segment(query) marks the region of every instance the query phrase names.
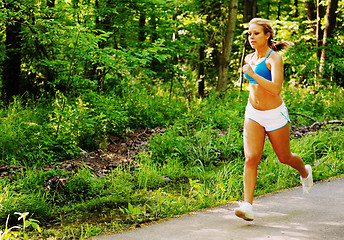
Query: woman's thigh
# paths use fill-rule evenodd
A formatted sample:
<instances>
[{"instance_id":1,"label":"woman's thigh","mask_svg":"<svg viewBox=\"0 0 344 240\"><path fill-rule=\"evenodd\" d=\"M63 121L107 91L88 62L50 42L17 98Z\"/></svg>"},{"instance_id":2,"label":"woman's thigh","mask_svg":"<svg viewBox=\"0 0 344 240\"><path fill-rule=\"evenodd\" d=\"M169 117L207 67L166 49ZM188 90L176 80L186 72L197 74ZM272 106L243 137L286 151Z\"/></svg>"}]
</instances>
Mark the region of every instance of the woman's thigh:
<instances>
[{"instance_id":1,"label":"woman's thigh","mask_svg":"<svg viewBox=\"0 0 344 240\"><path fill-rule=\"evenodd\" d=\"M287 125L280 129L270 132L267 133L268 136L272 146L278 158L281 162L287 161L290 157L291 156L290 145L290 124L288 123Z\"/></svg>"},{"instance_id":2,"label":"woman's thigh","mask_svg":"<svg viewBox=\"0 0 344 240\"><path fill-rule=\"evenodd\" d=\"M265 134L266 136L265 130L261 125L254 121L249 119L245 119L244 126L244 132L243 136L244 142L244 149L245 157L246 161L253 165L258 165L260 161L262 154L264 146L265 138Z\"/></svg>"}]
</instances>

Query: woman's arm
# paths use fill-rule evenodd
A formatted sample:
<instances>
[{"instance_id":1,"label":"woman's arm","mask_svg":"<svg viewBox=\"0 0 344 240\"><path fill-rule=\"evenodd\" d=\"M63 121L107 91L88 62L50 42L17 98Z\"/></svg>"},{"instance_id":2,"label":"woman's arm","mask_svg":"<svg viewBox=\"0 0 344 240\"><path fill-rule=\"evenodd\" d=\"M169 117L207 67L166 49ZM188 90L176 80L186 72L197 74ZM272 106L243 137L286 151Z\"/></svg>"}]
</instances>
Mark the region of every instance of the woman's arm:
<instances>
[{"instance_id":1,"label":"woman's arm","mask_svg":"<svg viewBox=\"0 0 344 240\"><path fill-rule=\"evenodd\" d=\"M272 81L270 81L259 75L253 71L251 67L247 64L243 67L243 71L245 72L251 77L262 87L267 91L273 95L279 95L282 89L284 73L282 57L278 54L274 52L270 55L271 57L266 60L266 64L269 64L271 68Z\"/></svg>"},{"instance_id":2,"label":"woman's arm","mask_svg":"<svg viewBox=\"0 0 344 240\"><path fill-rule=\"evenodd\" d=\"M253 53L246 55L246 56L244 60L246 64L249 64L250 59L251 60L254 53Z\"/></svg>"}]
</instances>

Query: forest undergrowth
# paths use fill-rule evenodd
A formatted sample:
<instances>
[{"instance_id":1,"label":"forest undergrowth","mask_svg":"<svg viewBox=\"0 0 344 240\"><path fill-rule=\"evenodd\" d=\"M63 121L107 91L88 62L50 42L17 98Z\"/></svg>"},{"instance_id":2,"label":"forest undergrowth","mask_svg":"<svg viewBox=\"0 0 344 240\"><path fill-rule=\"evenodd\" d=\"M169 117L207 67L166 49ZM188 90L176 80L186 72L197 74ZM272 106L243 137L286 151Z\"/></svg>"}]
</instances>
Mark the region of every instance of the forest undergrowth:
<instances>
[{"instance_id":1,"label":"forest undergrowth","mask_svg":"<svg viewBox=\"0 0 344 240\"><path fill-rule=\"evenodd\" d=\"M9 107L0 109L0 128L1 166L9 166L10 171L0 171L0 239L22 238L33 239L83 239L106 232L116 232L137 227L147 223L205 208L242 200L242 178L244 162L242 136L243 117L248 95L247 91L232 90L223 96L212 92L204 99L194 98L187 102L183 97L170 96L162 89L151 92L134 86L120 97L115 94L98 94L91 91L73 99L58 92L52 101L24 102L17 98ZM291 149L302 157L304 162L313 166L313 179L318 181L344 174L343 152L344 144L342 140L344 128L341 124L324 125L320 128L300 135L292 135ZM312 125L314 121L343 120L344 104L343 89L331 88L318 89L302 88L304 89L288 88L282 94L290 113L293 130ZM256 196L300 185L299 177L296 171L279 163L267 138L258 175ZM134 154L128 154L126 159L115 158L116 148L109 152L108 146L139 129L152 129L163 128L146 138ZM74 165L70 162L59 168L65 160L93 158L97 152L100 160L107 161L109 167L100 174L87 164Z\"/></svg>"}]
</instances>

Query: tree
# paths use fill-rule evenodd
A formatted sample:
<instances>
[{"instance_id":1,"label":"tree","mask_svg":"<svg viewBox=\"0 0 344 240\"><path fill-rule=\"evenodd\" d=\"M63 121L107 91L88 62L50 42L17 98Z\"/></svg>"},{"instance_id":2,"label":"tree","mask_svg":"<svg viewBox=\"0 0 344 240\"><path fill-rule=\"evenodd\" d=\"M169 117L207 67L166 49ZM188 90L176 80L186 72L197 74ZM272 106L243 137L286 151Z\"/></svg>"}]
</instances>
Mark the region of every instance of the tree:
<instances>
[{"instance_id":1,"label":"tree","mask_svg":"<svg viewBox=\"0 0 344 240\"><path fill-rule=\"evenodd\" d=\"M21 51L21 28L22 24L21 19L16 13L20 12L19 11L19 5L12 1L7 1L5 4L5 9L14 15L12 18L7 19L5 26L6 30L5 49L6 47L6 57L2 65L3 70L2 77L2 96L3 100L8 101L14 96L22 92L21 73L22 54Z\"/></svg>"},{"instance_id":2,"label":"tree","mask_svg":"<svg viewBox=\"0 0 344 240\"><path fill-rule=\"evenodd\" d=\"M316 5L316 10L317 8L316 15L316 48L318 49L317 51L317 55L320 59L321 53L321 49L318 47L321 46L321 41L323 38L323 30L321 26L321 20L324 16L325 12L324 10L324 6L318 2L321 0L317 0Z\"/></svg>"},{"instance_id":3,"label":"tree","mask_svg":"<svg viewBox=\"0 0 344 240\"><path fill-rule=\"evenodd\" d=\"M298 0L294 0L294 5L295 9L294 10L293 17L297 18L299 16L298 5Z\"/></svg>"},{"instance_id":4,"label":"tree","mask_svg":"<svg viewBox=\"0 0 344 240\"><path fill-rule=\"evenodd\" d=\"M257 16L257 9L258 5L257 4L257 0L244 0L243 8L244 6L243 13L243 21L244 23L248 23L249 21ZM246 49L250 49L250 46L248 41L245 41L245 45L243 49L244 49L243 55L246 55ZM268 2L268 11L269 12L269 6L270 2ZM270 13L268 13L266 14L268 15Z\"/></svg>"},{"instance_id":5,"label":"tree","mask_svg":"<svg viewBox=\"0 0 344 240\"><path fill-rule=\"evenodd\" d=\"M221 21L222 17L223 2L216 0L202 0L204 1L195 2L193 6L204 20L199 23L197 34L195 37L199 38L202 41L197 45L199 46L198 53L199 57L198 68L198 95L202 97L206 96L205 88L207 79L208 85L211 81L211 76L215 76L212 71L218 68L218 61L216 61L218 53L217 49L218 45L218 39L214 37L217 33L218 25ZM207 49L212 49L210 55L208 51L208 58L206 52ZM196 33L195 31L192 32Z\"/></svg>"},{"instance_id":6,"label":"tree","mask_svg":"<svg viewBox=\"0 0 344 240\"><path fill-rule=\"evenodd\" d=\"M315 3L314 0L304 0L304 4L307 16L307 19L309 23L309 25L313 30L314 35L316 32L316 23L315 25L317 14L316 16L316 12L317 8Z\"/></svg>"},{"instance_id":7,"label":"tree","mask_svg":"<svg viewBox=\"0 0 344 240\"><path fill-rule=\"evenodd\" d=\"M328 39L332 37L332 33L335 27L336 23L336 13L338 6L338 0L329 0L326 12L325 19L325 27L323 37L321 53L319 71L321 75L323 74L325 61L326 55L326 47Z\"/></svg>"},{"instance_id":8,"label":"tree","mask_svg":"<svg viewBox=\"0 0 344 240\"><path fill-rule=\"evenodd\" d=\"M243 22L245 23L249 22L252 18L256 17L257 13L257 0L244 0L243 3Z\"/></svg>"},{"instance_id":9,"label":"tree","mask_svg":"<svg viewBox=\"0 0 344 240\"><path fill-rule=\"evenodd\" d=\"M238 0L231 0L229 4L228 11L228 16L227 23L224 40L223 39L222 47L221 56L220 54L219 70L217 86L216 90L219 92L225 92L227 87L228 73L230 55L232 48L234 36L234 32L236 24L237 15L238 7Z\"/></svg>"},{"instance_id":10,"label":"tree","mask_svg":"<svg viewBox=\"0 0 344 240\"><path fill-rule=\"evenodd\" d=\"M205 83L204 79L205 73L205 66L204 62L205 58L205 46L201 46L199 49L199 58L198 75L198 80L199 78L198 87L198 95L202 97L206 96L205 95Z\"/></svg>"}]
</instances>

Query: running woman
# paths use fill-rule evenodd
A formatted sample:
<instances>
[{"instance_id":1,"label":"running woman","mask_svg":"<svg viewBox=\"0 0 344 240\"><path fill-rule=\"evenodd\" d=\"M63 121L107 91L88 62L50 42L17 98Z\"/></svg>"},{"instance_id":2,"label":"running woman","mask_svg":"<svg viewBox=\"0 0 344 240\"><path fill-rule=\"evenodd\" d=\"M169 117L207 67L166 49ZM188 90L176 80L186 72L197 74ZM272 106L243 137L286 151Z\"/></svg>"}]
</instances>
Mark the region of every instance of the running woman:
<instances>
[{"instance_id":1,"label":"running woman","mask_svg":"<svg viewBox=\"0 0 344 240\"><path fill-rule=\"evenodd\" d=\"M283 41L277 42L273 40L273 30L268 19L253 18L249 23L248 39L251 46L255 51L245 57L245 64L242 69L246 78L249 80L249 97L245 113L244 130L243 134L245 161L243 181L244 185L244 201L239 203L239 208L235 209L235 215L248 221L252 221L254 217L252 206L257 178L257 168L260 162L263 150L266 135L268 136L274 150L280 162L288 165L297 170L300 174L304 193L308 193L311 189L313 185L312 170L310 165L305 165L299 155L290 152L290 121L287 109L280 94L282 87L284 74L282 57L277 52L288 47L291 43Z\"/></svg>"}]
</instances>

